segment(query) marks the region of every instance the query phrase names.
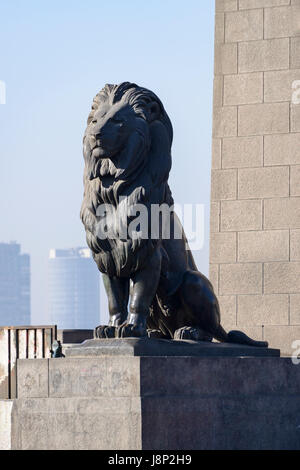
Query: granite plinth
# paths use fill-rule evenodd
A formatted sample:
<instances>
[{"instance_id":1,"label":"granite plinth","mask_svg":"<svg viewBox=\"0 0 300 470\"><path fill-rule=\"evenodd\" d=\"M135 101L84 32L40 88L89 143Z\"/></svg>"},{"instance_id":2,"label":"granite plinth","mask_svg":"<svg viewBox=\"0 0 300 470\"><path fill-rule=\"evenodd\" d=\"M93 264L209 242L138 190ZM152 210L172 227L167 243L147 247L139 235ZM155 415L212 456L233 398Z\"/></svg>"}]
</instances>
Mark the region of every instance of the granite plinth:
<instances>
[{"instance_id":1,"label":"granite plinth","mask_svg":"<svg viewBox=\"0 0 300 470\"><path fill-rule=\"evenodd\" d=\"M123 339L95 339L87 340L80 344L67 349L65 353L67 357L76 357L113 356L150 356L154 357L161 356L172 356L180 357L184 356L199 357L276 357L280 356L280 350L276 349L254 347L236 344L183 340L174 340L139 338L125 338Z\"/></svg>"},{"instance_id":2,"label":"granite plinth","mask_svg":"<svg viewBox=\"0 0 300 470\"><path fill-rule=\"evenodd\" d=\"M195 449L272 450L300 450L300 366L294 364L291 358L273 356L265 357L168 355L160 356L141 355L134 347L139 343L141 348L154 348L157 342L127 339L114 341L113 345L122 344L128 354L106 354L45 359L26 359L17 361L17 399L0 402L0 447L19 450L34 449L141 450L191 450ZM97 344L110 344L112 340L95 340ZM87 354L85 342L82 348L73 347L73 352L78 349ZM219 345L212 345L207 349L213 351ZM173 346L179 349L181 342Z\"/></svg>"}]
</instances>

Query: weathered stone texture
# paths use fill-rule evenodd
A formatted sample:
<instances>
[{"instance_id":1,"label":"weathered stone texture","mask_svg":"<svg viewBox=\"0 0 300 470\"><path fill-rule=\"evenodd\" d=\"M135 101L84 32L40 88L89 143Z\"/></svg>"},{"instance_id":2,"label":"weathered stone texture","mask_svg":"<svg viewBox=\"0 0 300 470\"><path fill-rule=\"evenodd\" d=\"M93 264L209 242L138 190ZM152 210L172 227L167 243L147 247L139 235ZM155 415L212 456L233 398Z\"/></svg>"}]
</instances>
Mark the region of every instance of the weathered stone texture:
<instances>
[{"instance_id":1,"label":"weathered stone texture","mask_svg":"<svg viewBox=\"0 0 300 470\"><path fill-rule=\"evenodd\" d=\"M225 42L236 42L243 41L258 40L263 38L263 9L252 10L242 11L227 13L225 19Z\"/></svg>"},{"instance_id":2,"label":"weathered stone texture","mask_svg":"<svg viewBox=\"0 0 300 470\"><path fill-rule=\"evenodd\" d=\"M195 357L132 357L130 362L127 357L107 357L75 359L61 360L45 360L53 372L49 377L49 396L32 398L33 392L28 388L28 397L0 402L0 434L3 448L18 450L102 450L180 450L205 449L209 450L266 449L300 449L297 427L300 419L299 408L300 378L299 367L293 364L290 358L270 357L257 358L234 357L203 358ZM281 341L282 336L275 338L279 331L283 331L286 338L288 329L293 327L267 325L263 328L249 325L245 329L247 333L261 338L267 333L275 343ZM94 377L95 384L103 383L103 395L95 394L97 385L91 389L80 377L90 377ZM67 371L69 377L63 377L55 392L58 396L51 394L51 384L56 376ZM112 383L109 376L99 376L97 372L105 370L110 359L114 359L110 373L114 378ZM126 391L123 384L124 374L132 378L132 384L140 384ZM223 305L234 302L234 297L225 299ZM49 375L45 372L43 381L47 381ZM300 326L292 330L300 334ZM30 368L34 374L35 360ZM291 355L294 351L291 343L289 347ZM6 434L1 435L5 425Z\"/></svg>"},{"instance_id":3,"label":"weathered stone texture","mask_svg":"<svg viewBox=\"0 0 300 470\"><path fill-rule=\"evenodd\" d=\"M225 16L223 12L220 13L216 12L215 19L215 44L224 43L225 27Z\"/></svg>"},{"instance_id":4,"label":"weathered stone texture","mask_svg":"<svg viewBox=\"0 0 300 470\"><path fill-rule=\"evenodd\" d=\"M240 262L275 261L289 261L289 230L274 230L272 231L256 231L242 232L238 234L238 261Z\"/></svg>"},{"instance_id":5,"label":"weathered stone texture","mask_svg":"<svg viewBox=\"0 0 300 470\"><path fill-rule=\"evenodd\" d=\"M268 295L242 295L238 296L238 324L241 328L245 325L269 325L267 324L285 325L288 323L289 301L289 296L285 294L274 294Z\"/></svg>"},{"instance_id":6,"label":"weathered stone texture","mask_svg":"<svg viewBox=\"0 0 300 470\"><path fill-rule=\"evenodd\" d=\"M221 163L221 150L222 140L220 139L213 139L212 144L212 169L221 169L222 164Z\"/></svg>"},{"instance_id":7,"label":"weathered stone texture","mask_svg":"<svg viewBox=\"0 0 300 470\"><path fill-rule=\"evenodd\" d=\"M236 233L232 232L225 233L211 233L210 243L211 243L210 257L212 263L231 263L236 261Z\"/></svg>"},{"instance_id":8,"label":"weathered stone texture","mask_svg":"<svg viewBox=\"0 0 300 470\"><path fill-rule=\"evenodd\" d=\"M291 294L290 297L290 324L293 325L300 325L300 294Z\"/></svg>"},{"instance_id":9,"label":"weathered stone texture","mask_svg":"<svg viewBox=\"0 0 300 470\"><path fill-rule=\"evenodd\" d=\"M271 134L288 133L289 131L289 113L290 111L288 103L274 103L270 104L243 105L239 108L238 117L238 135L242 136ZM223 125L219 124L219 129L221 129Z\"/></svg>"},{"instance_id":10,"label":"weathered stone texture","mask_svg":"<svg viewBox=\"0 0 300 470\"><path fill-rule=\"evenodd\" d=\"M234 44L215 44L215 75L224 74L224 75L237 73L237 59L238 51L237 44L233 43Z\"/></svg>"},{"instance_id":11,"label":"weathered stone texture","mask_svg":"<svg viewBox=\"0 0 300 470\"><path fill-rule=\"evenodd\" d=\"M237 135L237 108L233 106L231 107L218 107L214 108L214 125L213 123L214 131L214 137L228 137Z\"/></svg>"},{"instance_id":12,"label":"weathered stone texture","mask_svg":"<svg viewBox=\"0 0 300 470\"><path fill-rule=\"evenodd\" d=\"M296 165L298 166L292 166L290 169L290 192L291 196L300 196L300 165Z\"/></svg>"},{"instance_id":13,"label":"weathered stone texture","mask_svg":"<svg viewBox=\"0 0 300 470\"><path fill-rule=\"evenodd\" d=\"M211 197L212 201L224 200L229 199L235 199L237 192L237 174L236 170L213 170L212 173L212 188Z\"/></svg>"},{"instance_id":14,"label":"weathered stone texture","mask_svg":"<svg viewBox=\"0 0 300 470\"><path fill-rule=\"evenodd\" d=\"M0 399L0 451L5 450L10 450L12 447L12 440L13 436L12 425L12 415L14 404L14 400L8 400Z\"/></svg>"},{"instance_id":15,"label":"weathered stone texture","mask_svg":"<svg viewBox=\"0 0 300 470\"><path fill-rule=\"evenodd\" d=\"M216 12L221 11L221 12L228 11L233 11L238 9L238 0L216 0Z\"/></svg>"},{"instance_id":16,"label":"weathered stone texture","mask_svg":"<svg viewBox=\"0 0 300 470\"><path fill-rule=\"evenodd\" d=\"M269 72L265 72L264 77L264 102L270 102L291 101L294 93L293 84L295 81L300 80L300 69L295 69L293 70L275 71Z\"/></svg>"},{"instance_id":17,"label":"weathered stone texture","mask_svg":"<svg viewBox=\"0 0 300 470\"><path fill-rule=\"evenodd\" d=\"M215 68L219 86L215 88L216 110L214 124L214 134L221 143L214 152L212 180L212 212L211 231L212 235L210 243L212 274L218 284L222 321L228 327L259 328L263 338L281 347L286 355L291 352L290 341L300 335L296 327L300 322L299 296L300 292L300 58L300 0L239 0L237 7L219 2L217 15L223 15L217 19L219 33L216 39ZM230 113L233 118L230 124ZM231 237L223 235L230 233Z\"/></svg>"},{"instance_id":18,"label":"weathered stone texture","mask_svg":"<svg viewBox=\"0 0 300 470\"><path fill-rule=\"evenodd\" d=\"M265 136L264 141L264 162L265 166L280 165L289 165L300 164L300 133L292 134L278 135L269 135Z\"/></svg>"},{"instance_id":19,"label":"weathered stone texture","mask_svg":"<svg viewBox=\"0 0 300 470\"><path fill-rule=\"evenodd\" d=\"M264 293L296 293L300 292L300 278L299 274L300 266L300 262L274 262L270 263L265 263L264 274Z\"/></svg>"},{"instance_id":20,"label":"weathered stone texture","mask_svg":"<svg viewBox=\"0 0 300 470\"><path fill-rule=\"evenodd\" d=\"M239 0L239 9L251 9L267 7L279 6L284 5L288 5L290 4L290 0Z\"/></svg>"},{"instance_id":21,"label":"weathered stone texture","mask_svg":"<svg viewBox=\"0 0 300 470\"><path fill-rule=\"evenodd\" d=\"M246 200L244 201L238 200L234 201L221 201L221 231L232 231L255 230L260 230L262 227L262 201L258 200Z\"/></svg>"},{"instance_id":22,"label":"weathered stone texture","mask_svg":"<svg viewBox=\"0 0 300 470\"><path fill-rule=\"evenodd\" d=\"M120 357L106 356L100 359L94 358L76 358L76 360L67 357L62 361L49 361L49 396L54 398L65 397L87 397L91 396L98 397L108 396L112 397L117 396L130 397L139 395L140 386L139 379L139 364L135 357ZM126 361L127 366L124 367Z\"/></svg>"},{"instance_id":23,"label":"weathered stone texture","mask_svg":"<svg viewBox=\"0 0 300 470\"><path fill-rule=\"evenodd\" d=\"M282 325L266 325L264 328L264 337L268 339L269 345L274 347L275 343L277 347L281 348L281 354L285 356L292 356L298 348L298 355L300 351L300 345L299 341L300 337L300 326L294 325L293 326L289 325L284 326ZM293 342L298 342L298 347L293 347ZM295 367L299 367L299 363L298 365Z\"/></svg>"},{"instance_id":24,"label":"weathered stone texture","mask_svg":"<svg viewBox=\"0 0 300 470\"><path fill-rule=\"evenodd\" d=\"M245 137L229 138L223 139L222 152L222 168L228 168L259 167L263 165L263 136L254 136L250 137ZM299 136L299 144L300 142L300 134ZM299 154L299 162L300 160L300 152Z\"/></svg>"},{"instance_id":25,"label":"weathered stone texture","mask_svg":"<svg viewBox=\"0 0 300 470\"><path fill-rule=\"evenodd\" d=\"M212 283L215 293L218 294L219 290L219 265L217 264L213 264L211 263L209 267L209 278L211 283Z\"/></svg>"},{"instance_id":26,"label":"weathered stone texture","mask_svg":"<svg viewBox=\"0 0 300 470\"><path fill-rule=\"evenodd\" d=\"M285 197L289 195L289 167L278 167L280 166L272 168L239 169L238 178L238 195L239 199L256 199L261 198L261 199L273 197Z\"/></svg>"},{"instance_id":27,"label":"weathered stone texture","mask_svg":"<svg viewBox=\"0 0 300 470\"><path fill-rule=\"evenodd\" d=\"M265 11L264 21L265 19L264 28L264 35L265 39L287 37L292 36L294 32L294 15L297 13L294 8L292 8L289 6L282 6L284 7L272 8L267 8Z\"/></svg>"},{"instance_id":28,"label":"weathered stone texture","mask_svg":"<svg viewBox=\"0 0 300 470\"><path fill-rule=\"evenodd\" d=\"M224 105L236 105L256 103L263 103L263 73L252 73L250 74L244 74L228 75L224 76Z\"/></svg>"},{"instance_id":29,"label":"weathered stone texture","mask_svg":"<svg viewBox=\"0 0 300 470\"><path fill-rule=\"evenodd\" d=\"M220 202L215 202L217 203L212 202L211 204L210 217L210 232L212 233L221 231L220 230Z\"/></svg>"},{"instance_id":30,"label":"weathered stone texture","mask_svg":"<svg viewBox=\"0 0 300 470\"><path fill-rule=\"evenodd\" d=\"M291 261L300 261L300 230L291 230L290 233L290 257Z\"/></svg>"},{"instance_id":31,"label":"weathered stone texture","mask_svg":"<svg viewBox=\"0 0 300 470\"><path fill-rule=\"evenodd\" d=\"M221 107L223 104L223 76L221 75L217 75L219 76L215 76L214 80L213 95L214 99L213 104L214 107Z\"/></svg>"},{"instance_id":32,"label":"weathered stone texture","mask_svg":"<svg viewBox=\"0 0 300 470\"><path fill-rule=\"evenodd\" d=\"M220 295L218 297L220 308L223 314L224 318L222 325L226 330L236 329L237 319L237 297L234 295ZM255 336L258 340L261 339L259 336Z\"/></svg>"},{"instance_id":33,"label":"weathered stone texture","mask_svg":"<svg viewBox=\"0 0 300 470\"><path fill-rule=\"evenodd\" d=\"M18 371L17 392L17 396L21 398L24 396L28 398L43 397L48 397L48 361L45 359L36 359L33 361L29 361L25 359L18 359Z\"/></svg>"},{"instance_id":34,"label":"weathered stone texture","mask_svg":"<svg viewBox=\"0 0 300 470\"><path fill-rule=\"evenodd\" d=\"M268 199L264 201L264 225L265 229L293 229L300 228L300 198L296 197L289 197L291 198Z\"/></svg>"},{"instance_id":35,"label":"weathered stone texture","mask_svg":"<svg viewBox=\"0 0 300 470\"><path fill-rule=\"evenodd\" d=\"M220 264L220 277L219 284L220 282L219 292L221 295L238 294L258 294L262 293L262 263L236 263L234 264Z\"/></svg>"},{"instance_id":36,"label":"weathered stone texture","mask_svg":"<svg viewBox=\"0 0 300 470\"><path fill-rule=\"evenodd\" d=\"M239 73L263 71L289 69L289 38L283 38L281 39L277 39L243 42L239 44L239 56L238 69ZM294 62L294 68L296 68L296 64Z\"/></svg>"},{"instance_id":37,"label":"weathered stone texture","mask_svg":"<svg viewBox=\"0 0 300 470\"><path fill-rule=\"evenodd\" d=\"M291 39L291 68L300 68L300 37L296 37Z\"/></svg>"},{"instance_id":38,"label":"weathered stone texture","mask_svg":"<svg viewBox=\"0 0 300 470\"><path fill-rule=\"evenodd\" d=\"M300 104L294 105L292 103L291 108L291 132L300 132Z\"/></svg>"}]
</instances>

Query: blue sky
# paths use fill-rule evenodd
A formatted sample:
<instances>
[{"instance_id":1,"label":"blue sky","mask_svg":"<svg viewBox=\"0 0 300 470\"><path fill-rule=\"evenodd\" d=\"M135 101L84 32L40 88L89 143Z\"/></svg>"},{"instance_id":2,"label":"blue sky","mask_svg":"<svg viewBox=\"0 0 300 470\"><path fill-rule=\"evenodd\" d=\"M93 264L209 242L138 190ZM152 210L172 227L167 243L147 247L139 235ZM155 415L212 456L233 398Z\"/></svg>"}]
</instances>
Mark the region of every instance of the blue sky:
<instances>
[{"instance_id":1,"label":"blue sky","mask_svg":"<svg viewBox=\"0 0 300 470\"><path fill-rule=\"evenodd\" d=\"M0 0L0 39L1 55L0 80L5 81L7 90L6 105L0 105L0 162L0 241L16 240L21 243L23 251L30 253L32 264L32 322L44 324L47 320L47 258L50 247L65 248L85 244L85 237L79 214L83 191L82 184L83 163L82 154L82 137L92 98L106 83L135 82L156 92L163 102L174 126L173 163L170 178L170 183L174 198L179 203L192 203L205 204L205 241L203 249L195 254L199 269L207 275L208 269L208 236L211 148L214 21L214 2L210 0L113 0L66 0L46 2L30 0ZM104 315L106 301L103 297L101 304Z\"/></svg>"}]
</instances>

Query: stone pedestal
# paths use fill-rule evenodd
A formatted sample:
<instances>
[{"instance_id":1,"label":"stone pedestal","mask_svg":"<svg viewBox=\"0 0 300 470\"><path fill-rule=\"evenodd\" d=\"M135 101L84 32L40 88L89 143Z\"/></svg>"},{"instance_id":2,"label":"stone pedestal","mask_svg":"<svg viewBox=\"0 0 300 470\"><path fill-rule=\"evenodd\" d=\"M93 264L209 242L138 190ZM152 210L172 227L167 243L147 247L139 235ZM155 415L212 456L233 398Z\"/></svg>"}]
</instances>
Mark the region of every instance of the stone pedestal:
<instances>
[{"instance_id":1,"label":"stone pedestal","mask_svg":"<svg viewBox=\"0 0 300 470\"><path fill-rule=\"evenodd\" d=\"M265 352L265 357L254 357L255 349L224 345L204 345L201 352L198 344L199 355L188 353L195 345L186 343L180 348L180 344L162 345L154 340L93 340L87 341L80 347L68 349L67 358L19 360L17 366L18 399L0 402L0 436L6 436L1 447L16 449L91 449L128 450L149 449L153 450L200 449L300 449L300 366L293 365L291 359L278 357L278 351L260 350ZM227 357L220 355L227 349L232 351ZM159 355L160 346L163 352Z\"/></svg>"},{"instance_id":2,"label":"stone pedestal","mask_svg":"<svg viewBox=\"0 0 300 470\"><path fill-rule=\"evenodd\" d=\"M66 357L86 357L109 356L139 356L143 357L147 356L152 357L170 356L175 357L189 356L194 357L264 357L280 356L280 350L268 348L251 347L238 344L220 343L199 341L181 340L171 340L140 338L128 338L124 339L95 339L87 340L79 345L74 345L66 351Z\"/></svg>"}]
</instances>

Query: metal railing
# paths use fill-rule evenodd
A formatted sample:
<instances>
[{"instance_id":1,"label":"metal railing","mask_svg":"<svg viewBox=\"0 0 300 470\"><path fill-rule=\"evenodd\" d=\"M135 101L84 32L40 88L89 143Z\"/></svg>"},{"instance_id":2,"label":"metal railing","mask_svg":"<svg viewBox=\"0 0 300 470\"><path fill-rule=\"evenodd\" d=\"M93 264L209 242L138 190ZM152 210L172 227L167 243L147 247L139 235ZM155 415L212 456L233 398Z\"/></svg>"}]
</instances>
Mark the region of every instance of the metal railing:
<instances>
[{"instance_id":1,"label":"metal railing","mask_svg":"<svg viewBox=\"0 0 300 470\"><path fill-rule=\"evenodd\" d=\"M47 358L51 357L50 349L53 341L57 339L57 325L43 325L41 326L12 326L0 327L0 398L5 399L15 398L17 394L16 371L16 363L17 359L43 358Z\"/></svg>"}]
</instances>

